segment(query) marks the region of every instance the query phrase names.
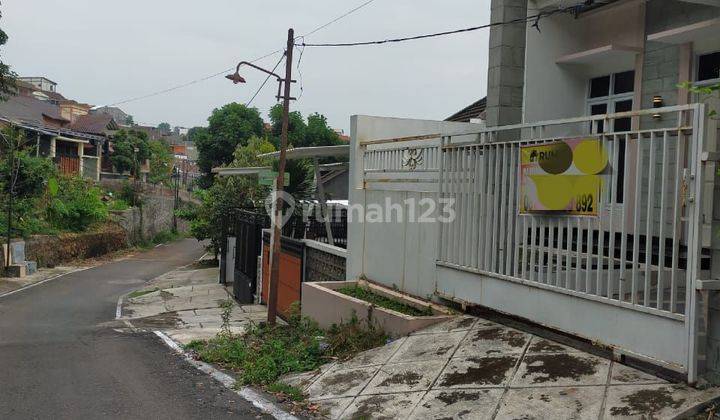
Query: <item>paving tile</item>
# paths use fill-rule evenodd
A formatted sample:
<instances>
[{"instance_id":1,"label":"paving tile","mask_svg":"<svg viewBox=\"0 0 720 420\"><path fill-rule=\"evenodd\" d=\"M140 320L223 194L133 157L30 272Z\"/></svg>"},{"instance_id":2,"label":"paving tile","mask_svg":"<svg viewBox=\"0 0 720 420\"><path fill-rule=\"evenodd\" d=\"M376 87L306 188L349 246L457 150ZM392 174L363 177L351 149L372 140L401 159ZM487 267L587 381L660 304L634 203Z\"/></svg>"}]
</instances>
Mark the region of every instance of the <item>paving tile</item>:
<instances>
[{"instance_id":1,"label":"paving tile","mask_svg":"<svg viewBox=\"0 0 720 420\"><path fill-rule=\"evenodd\" d=\"M459 316L450 320L441 322L415 332L410 335L415 335L433 333L464 331L471 329L478 320L478 318L469 316Z\"/></svg>"},{"instance_id":2,"label":"paving tile","mask_svg":"<svg viewBox=\"0 0 720 420\"><path fill-rule=\"evenodd\" d=\"M562 386L591 385L603 385L607 382L607 378L610 361L587 354L555 353L551 354L541 354L525 356L510 386L517 387L523 387L528 386L537 387L557 385Z\"/></svg>"},{"instance_id":3,"label":"paving tile","mask_svg":"<svg viewBox=\"0 0 720 420\"><path fill-rule=\"evenodd\" d=\"M347 369L343 370L335 369L331 369L315 381L307 390L310 399L316 399L335 398L351 396L356 396L371 380L380 367L362 367L364 368Z\"/></svg>"},{"instance_id":4,"label":"paving tile","mask_svg":"<svg viewBox=\"0 0 720 420\"><path fill-rule=\"evenodd\" d=\"M644 372L622 364L614 362L612 366L611 380L610 384L625 384L629 385L636 384L654 384L667 383L667 381L650 374Z\"/></svg>"},{"instance_id":5,"label":"paving tile","mask_svg":"<svg viewBox=\"0 0 720 420\"><path fill-rule=\"evenodd\" d=\"M247 313L256 312L265 312L267 311L267 307L263 305L242 305L241 307L244 312L249 312Z\"/></svg>"},{"instance_id":6,"label":"paving tile","mask_svg":"<svg viewBox=\"0 0 720 420\"><path fill-rule=\"evenodd\" d=\"M348 361L338 363L338 368L343 369L366 366L379 365L387 362L404 342L407 338L403 337L383 346L363 352L358 354Z\"/></svg>"},{"instance_id":7,"label":"paving tile","mask_svg":"<svg viewBox=\"0 0 720 420\"><path fill-rule=\"evenodd\" d=\"M443 360L439 361L430 361L387 365L383 366L362 393L362 395L379 394L428 390L432 385L442 370L445 365L446 361Z\"/></svg>"},{"instance_id":8,"label":"paving tile","mask_svg":"<svg viewBox=\"0 0 720 420\"><path fill-rule=\"evenodd\" d=\"M533 336L530 344L525 354L535 354L558 353L582 353L582 351L569 346L558 343L554 341L535 336Z\"/></svg>"},{"instance_id":9,"label":"paving tile","mask_svg":"<svg viewBox=\"0 0 720 420\"><path fill-rule=\"evenodd\" d=\"M519 356L517 355L509 355L505 356L479 357L472 357L460 359L451 359L447 366L434 386L434 388L467 388L496 387L505 385L510 380Z\"/></svg>"},{"instance_id":10,"label":"paving tile","mask_svg":"<svg viewBox=\"0 0 720 420\"><path fill-rule=\"evenodd\" d=\"M605 419L612 418L673 418L688 409L698 404L718 396L720 391L717 387L703 391L693 389L683 385L671 384L662 384L660 385L622 385L609 387L605 407Z\"/></svg>"},{"instance_id":11,"label":"paving tile","mask_svg":"<svg viewBox=\"0 0 720 420\"><path fill-rule=\"evenodd\" d=\"M361 396L356 398L341 416L342 419L404 419L408 417L413 409L424 395L424 392L414 392L412 393L405 393Z\"/></svg>"},{"instance_id":12,"label":"paving tile","mask_svg":"<svg viewBox=\"0 0 720 420\"><path fill-rule=\"evenodd\" d=\"M339 419L341 415L349 405L355 399L352 397L345 397L341 398L338 398L321 400L316 402L312 401L310 402L319 405L320 413L327 418L332 419Z\"/></svg>"},{"instance_id":13,"label":"paving tile","mask_svg":"<svg viewBox=\"0 0 720 420\"><path fill-rule=\"evenodd\" d=\"M286 375L280 378L279 381L288 385L299 388L304 390L308 386L315 380L317 376L322 373L318 370L314 370L314 371L298 373Z\"/></svg>"},{"instance_id":14,"label":"paving tile","mask_svg":"<svg viewBox=\"0 0 720 420\"><path fill-rule=\"evenodd\" d=\"M467 333L464 331L456 332L432 334L418 335L408 337L403 344L389 361L391 363L411 362L427 360L434 360L447 359L451 357L453 351Z\"/></svg>"},{"instance_id":15,"label":"paving tile","mask_svg":"<svg viewBox=\"0 0 720 420\"><path fill-rule=\"evenodd\" d=\"M597 419L601 410L604 392L604 385L595 387L542 388L510 389L502 399L496 419Z\"/></svg>"},{"instance_id":16,"label":"paving tile","mask_svg":"<svg viewBox=\"0 0 720 420\"><path fill-rule=\"evenodd\" d=\"M412 413L410 418L418 420L443 418L480 420L487 419L491 419L499 400L503 393L503 389L484 389L482 390L440 390L428 392Z\"/></svg>"},{"instance_id":17,"label":"paving tile","mask_svg":"<svg viewBox=\"0 0 720 420\"><path fill-rule=\"evenodd\" d=\"M484 329L497 327L503 325L493 321L482 318L478 318L478 321L473 325L472 329Z\"/></svg>"},{"instance_id":18,"label":"paving tile","mask_svg":"<svg viewBox=\"0 0 720 420\"><path fill-rule=\"evenodd\" d=\"M498 326L489 328L471 330L467 336L460 345L454 357L479 357L493 355L500 355L517 354L521 353L531 336L528 334L503 326Z\"/></svg>"}]
</instances>

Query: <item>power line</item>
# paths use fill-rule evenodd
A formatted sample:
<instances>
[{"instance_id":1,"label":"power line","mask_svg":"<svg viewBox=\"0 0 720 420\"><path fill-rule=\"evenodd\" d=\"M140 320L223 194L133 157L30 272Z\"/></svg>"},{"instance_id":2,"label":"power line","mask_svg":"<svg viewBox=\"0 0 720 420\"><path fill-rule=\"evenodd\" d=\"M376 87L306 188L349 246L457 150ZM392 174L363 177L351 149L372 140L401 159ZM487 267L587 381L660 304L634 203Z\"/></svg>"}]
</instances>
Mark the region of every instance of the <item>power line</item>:
<instances>
[{"instance_id":1,"label":"power line","mask_svg":"<svg viewBox=\"0 0 720 420\"><path fill-rule=\"evenodd\" d=\"M116 106L161 95L193 85L228 73L234 70L234 66L211 75L169 88L144 95L130 98L109 104L104 106ZM250 61L254 63L276 54L283 52L283 49L279 49L267 54Z\"/></svg>"},{"instance_id":2,"label":"power line","mask_svg":"<svg viewBox=\"0 0 720 420\"><path fill-rule=\"evenodd\" d=\"M441 32L391 39L357 42L335 43L307 43L303 42L296 45L302 47L347 47L377 45L392 43L396 43L437 37L475 31L482 29L512 24L525 23L531 21L535 22L533 26L540 31L539 22L541 18L548 17L560 13L570 13L577 14L582 5L576 5L545 12L529 16L500 22L495 22L483 25Z\"/></svg>"},{"instance_id":3,"label":"power line","mask_svg":"<svg viewBox=\"0 0 720 420\"><path fill-rule=\"evenodd\" d=\"M150 98L172 92L225 74L235 69L232 67L213 74L162 90L139 96L133 97L112 103L104 106L115 106ZM374 2L376 0L368 0L356 7L326 23L317 27L306 34L296 37L295 39L306 37L311 35L323 29L352 14ZM250 62L254 63L281 52L285 50L281 48L250 61Z\"/></svg>"}]
</instances>

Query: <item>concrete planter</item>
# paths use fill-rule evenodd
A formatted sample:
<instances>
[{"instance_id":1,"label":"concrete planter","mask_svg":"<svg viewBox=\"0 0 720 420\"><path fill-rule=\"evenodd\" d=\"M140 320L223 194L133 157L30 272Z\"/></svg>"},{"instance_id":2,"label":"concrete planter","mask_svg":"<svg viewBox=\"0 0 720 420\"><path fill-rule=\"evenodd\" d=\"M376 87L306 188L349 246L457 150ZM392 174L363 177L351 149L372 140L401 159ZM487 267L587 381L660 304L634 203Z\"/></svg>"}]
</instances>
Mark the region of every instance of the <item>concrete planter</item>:
<instances>
[{"instance_id":1,"label":"concrete planter","mask_svg":"<svg viewBox=\"0 0 720 420\"><path fill-rule=\"evenodd\" d=\"M328 328L333 325L348 321L355 314L359 320L371 322L383 330L391 337L399 337L440 322L450 319L454 316L451 312L441 307L401 294L389 289L361 280L355 281L319 282L302 283L302 314L316 321L323 328ZM434 314L430 316L411 316L396 311L378 307L367 302L335 291L339 288L356 285L370 288L373 292L414 307L420 309L431 308Z\"/></svg>"}]
</instances>

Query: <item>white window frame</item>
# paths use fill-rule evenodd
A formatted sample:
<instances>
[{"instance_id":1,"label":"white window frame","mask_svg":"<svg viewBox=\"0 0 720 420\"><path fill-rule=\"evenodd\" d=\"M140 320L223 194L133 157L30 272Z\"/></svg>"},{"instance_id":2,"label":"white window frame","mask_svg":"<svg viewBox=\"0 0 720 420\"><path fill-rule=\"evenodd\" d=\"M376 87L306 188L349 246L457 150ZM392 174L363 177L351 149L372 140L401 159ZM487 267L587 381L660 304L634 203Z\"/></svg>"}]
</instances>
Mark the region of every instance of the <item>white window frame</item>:
<instances>
[{"instance_id":1,"label":"white window frame","mask_svg":"<svg viewBox=\"0 0 720 420\"><path fill-rule=\"evenodd\" d=\"M607 108L606 113L615 113L615 107L617 102L626 101L631 101L631 110L634 106L635 94L635 85L632 91L618 94L614 93L615 78L616 74L635 70L631 69L612 73L608 75L599 76L588 79L586 94L586 115L592 116L591 110L592 106L596 105L605 104ZM594 78L609 76L609 94L606 96L592 98L590 97L592 85L592 81ZM610 203L610 189L607 190L605 199L607 204L620 208L627 200L628 192L623 190L623 202ZM605 133L614 132L614 127L602 127ZM625 156L625 162L627 163L628 156Z\"/></svg>"},{"instance_id":2,"label":"white window frame","mask_svg":"<svg viewBox=\"0 0 720 420\"><path fill-rule=\"evenodd\" d=\"M615 105L617 102L629 100L631 101L631 110L634 105L635 94L634 87L632 91L618 94L613 93L616 74L634 70L631 69L629 70L621 71L612 73L609 75L595 77L588 79L586 94L586 113L589 117L591 114L591 109L593 105L605 104L607 107L607 113L615 113ZM592 83L592 79L608 76L610 77L609 84L609 93L607 96L590 98ZM607 127L605 127L607 133Z\"/></svg>"},{"instance_id":3,"label":"white window frame","mask_svg":"<svg viewBox=\"0 0 720 420\"><path fill-rule=\"evenodd\" d=\"M692 75L693 85L700 87L720 83L720 76L717 78L700 81L698 80L699 66L699 60L701 56L717 53L720 53L720 50L694 54L692 70Z\"/></svg>"}]
</instances>

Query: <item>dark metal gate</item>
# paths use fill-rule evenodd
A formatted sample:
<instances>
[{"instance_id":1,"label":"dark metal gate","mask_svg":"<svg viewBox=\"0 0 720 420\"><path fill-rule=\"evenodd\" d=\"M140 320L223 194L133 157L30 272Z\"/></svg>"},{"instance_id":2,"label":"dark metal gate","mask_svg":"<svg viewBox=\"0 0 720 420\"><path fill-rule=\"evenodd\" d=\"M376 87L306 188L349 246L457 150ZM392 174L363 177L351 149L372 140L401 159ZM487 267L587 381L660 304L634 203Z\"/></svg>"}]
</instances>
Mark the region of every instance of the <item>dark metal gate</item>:
<instances>
[{"instance_id":1,"label":"dark metal gate","mask_svg":"<svg viewBox=\"0 0 720 420\"><path fill-rule=\"evenodd\" d=\"M261 251L262 239L262 229L269 224L268 215L254 211L238 210L231 229L232 235L236 237L235 246L235 255L233 293L236 300L241 303L253 303L257 287L258 257Z\"/></svg>"}]
</instances>

